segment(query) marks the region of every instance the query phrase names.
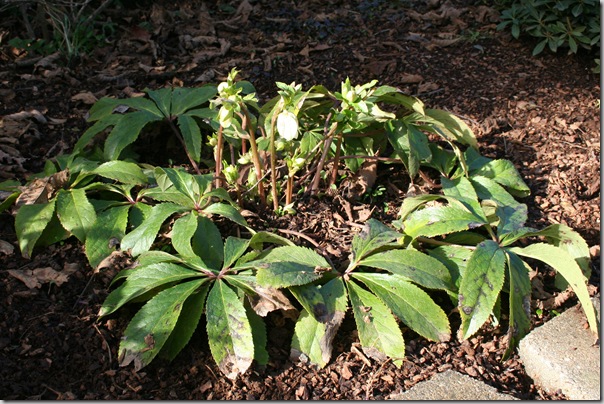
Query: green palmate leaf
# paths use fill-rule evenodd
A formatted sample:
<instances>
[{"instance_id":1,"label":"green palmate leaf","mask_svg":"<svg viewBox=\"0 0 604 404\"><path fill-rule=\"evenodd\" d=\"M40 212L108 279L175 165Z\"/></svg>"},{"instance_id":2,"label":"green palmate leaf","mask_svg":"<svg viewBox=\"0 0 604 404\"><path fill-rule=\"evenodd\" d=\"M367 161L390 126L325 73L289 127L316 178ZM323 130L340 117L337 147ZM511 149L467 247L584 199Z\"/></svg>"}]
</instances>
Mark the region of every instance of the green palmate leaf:
<instances>
[{"instance_id":1,"label":"green palmate leaf","mask_svg":"<svg viewBox=\"0 0 604 404\"><path fill-rule=\"evenodd\" d=\"M440 124L439 128L446 139L452 141L457 141L463 144L465 144L477 149L478 148L477 141L472 131L466 123L453 114L443 110L435 109L426 109L425 112L426 116L432 118L433 122Z\"/></svg>"},{"instance_id":2,"label":"green palmate leaf","mask_svg":"<svg viewBox=\"0 0 604 404\"><path fill-rule=\"evenodd\" d=\"M359 265L381 269L406 278L408 280L430 289L437 289L453 291L455 288L449 272L445 266L438 260L430 256L414 250L402 250L397 249L383 252L372 255L360 261Z\"/></svg>"},{"instance_id":3,"label":"green palmate leaf","mask_svg":"<svg viewBox=\"0 0 604 404\"><path fill-rule=\"evenodd\" d=\"M487 240L479 244L469 260L459 288L459 305L462 322L459 332L459 338L463 340L468 338L472 335L485 323L492 312L504 282L506 257L504 252L497 243L491 240Z\"/></svg>"},{"instance_id":4,"label":"green palmate leaf","mask_svg":"<svg viewBox=\"0 0 604 404\"><path fill-rule=\"evenodd\" d=\"M139 194L139 196L144 196L152 199L156 201L165 202L171 202L189 209L195 209L195 202L191 198L177 190L174 186L170 186L167 190L163 190L159 187L149 188L143 189Z\"/></svg>"},{"instance_id":5,"label":"green palmate leaf","mask_svg":"<svg viewBox=\"0 0 604 404\"><path fill-rule=\"evenodd\" d=\"M466 210L453 205L446 206L430 207L415 211L408 215L407 219L403 222L404 226L404 233L414 238L421 236L432 237L448 234L459 231L471 229L482 226L486 223L477 217L472 213Z\"/></svg>"},{"instance_id":6,"label":"green palmate leaf","mask_svg":"<svg viewBox=\"0 0 604 404\"><path fill-rule=\"evenodd\" d=\"M289 245L291 246L296 245L288 239L273 233L265 231L259 231L252 236L250 240L250 247L258 250L262 250L265 243L269 243L281 245Z\"/></svg>"},{"instance_id":7,"label":"green palmate leaf","mask_svg":"<svg viewBox=\"0 0 604 404\"><path fill-rule=\"evenodd\" d=\"M122 239L125 233L130 205L124 205L110 208L99 214L95 223L86 238L85 245L85 252L91 267L96 269L102 261L111 254Z\"/></svg>"},{"instance_id":8,"label":"green palmate leaf","mask_svg":"<svg viewBox=\"0 0 604 404\"><path fill-rule=\"evenodd\" d=\"M133 231L129 233L122 239L121 248L123 251L130 249L132 256L137 256L151 247L163 222L170 216L175 213L184 211L184 207L169 203L161 203L152 208L147 218L137 227Z\"/></svg>"},{"instance_id":9,"label":"green palmate leaf","mask_svg":"<svg viewBox=\"0 0 604 404\"><path fill-rule=\"evenodd\" d=\"M164 262L135 267L134 269L122 272L127 279L124 283L109 294L105 300L99 312L99 316L105 316L112 313L131 300L155 289L163 285L168 285L185 279L203 276L203 274L173 263Z\"/></svg>"},{"instance_id":10,"label":"green palmate leaf","mask_svg":"<svg viewBox=\"0 0 604 404\"><path fill-rule=\"evenodd\" d=\"M198 202L199 196L206 190L201 190L197 181L196 181L194 176L179 169L166 168L162 168L158 171L163 171L167 176L169 180L173 185L176 190L185 195L194 203ZM160 182L158 177L158 184Z\"/></svg>"},{"instance_id":11,"label":"green palmate leaf","mask_svg":"<svg viewBox=\"0 0 604 404\"><path fill-rule=\"evenodd\" d=\"M17 199L21 193L21 191L16 191L18 192L14 192L4 199L0 205L0 213L4 212L6 210L12 206Z\"/></svg>"},{"instance_id":12,"label":"green palmate leaf","mask_svg":"<svg viewBox=\"0 0 604 404\"><path fill-rule=\"evenodd\" d=\"M56 199L52 199L50 202L42 204L24 205L20 207L15 219L15 228L21 252L24 258L30 258L34 248L41 236L44 230L50 222L54 215Z\"/></svg>"},{"instance_id":13,"label":"green palmate leaf","mask_svg":"<svg viewBox=\"0 0 604 404\"><path fill-rule=\"evenodd\" d=\"M498 160L492 160L483 165L477 170L471 173L473 175L479 175L493 180L508 189L511 194L520 197L527 197L530 193L530 189L523 180L511 161L502 159Z\"/></svg>"},{"instance_id":14,"label":"green palmate leaf","mask_svg":"<svg viewBox=\"0 0 604 404\"><path fill-rule=\"evenodd\" d=\"M212 355L220 370L228 377L233 379L247 370L254 359L254 350L252 330L243 304L235 292L225 283L221 280L217 280L210 291L206 305L206 310L208 341Z\"/></svg>"},{"instance_id":15,"label":"green palmate leaf","mask_svg":"<svg viewBox=\"0 0 604 404\"><path fill-rule=\"evenodd\" d=\"M102 132L106 129L119 123L125 116L119 115L111 115L97 122L85 131L83 135L79 138L74 147L73 153L76 154L82 151L90 142L96 135Z\"/></svg>"},{"instance_id":16,"label":"green palmate leaf","mask_svg":"<svg viewBox=\"0 0 604 404\"><path fill-rule=\"evenodd\" d=\"M203 209L204 213L209 214L216 214L224 217L242 226L247 227L247 222L238 209L231 205L226 203L215 203L210 205Z\"/></svg>"},{"instance_id":17,"label":"green palmate leaf","mask_svg":"<svg viewBox=\"0 0 604 404\"><path fill-rule=\"evenodd\" d=\"M170 118L171 114L172 92L172 88L164 88L156 90L145 90L151 99L155 104L165 118Z\"/></svg>"},{"instance_id":18,"label":"green palmate leaf","mask_svg":"<svg viewBox=\"0 0 604 404\"><path fill-rule=\"evenodd\" d=\"M527 268L525 263L515 254L509 251L506 251L509 280L510 295L509 302L509 326L508 330L509 342L508 348L505 353L509 355L512 349L517 346L519 342L530 330L531 323L530 318L531 285L528 272L530 268Z\"/></svg>"},{"instance_id":19,"label":"green palmate leaf","mask_svg":"<svg viewBox=\"0 0 604 404\"><path fill-rule=\"evenodd\" d=\"M442 342L450 340L450 328L448 318L444 312L432 299L426 292L409 282L406 278L396 275L373 273L354 273L352 277L362 281L405 325L429 340Z\"/></svg>"},{"instance_id":20,"label":"green palmate leaf","mask_svg":"<svg viewBox=\"0 0 604 404\"><path fill-rule=\"evenodd\" d=\"M353 282L347 282L347 287L361 345L365 354L379 361L384 361L388 357L392 358L393 362L397 367L401 367L405 352L404 340L400 329L394 317L391 312L378 297L365 290Z\"/></svg>"},{"instance_id":21,"label":"green palmate leaf","mask_svg":"<svg viewBox=\"0 0 604 404\"><path fill-rule=\"evenodd\" d=\"M416 176L419 170L419 166L421 161L429 159L431 155L426 135L419 130L416 125L400 120L395 120L388 123L387 137L394 149L405 164L409 174L412 178Z\"/></svg>"},{"instance_id":22,"label":"green palmate leaf","mask_svg":"<svg viewBox=\"0 0 604 404\"><path fill-rule=\"evenodd\" d=\"M89 121L96 121L107 118L111 116L125 116L123 115L112 115L115 111L117 107L122 106L139 110L147 111L154 114L159 118L163 118L161 113L152 101L142 97L138 97L127 99L115 99L103 97L92 106L88 120Z\"/></svg>"},{"instance_id":23,"label":"green palmate leaf","mask_svg":"<svg viewBox=\"0 0 604 404\"><path fill-rule=\"evenodd\" d=\"M92 173L127 184L140 185L148 183L148 178L137 164L118 160L114 160L102 164L93 170Z\"/></svg>"},{"instance_id":24,"label":"green palmate leaf","mask_svg":"<svg viewBox=\"0 0 604 404\"><path fill-rule=\"evenodd\" d=\"M561 248L549 244L541 243L537 243L522 248L518 247L510 248L509 251L521 256L537 259L545 263L553 268L564 277L577 296L582 306L588 320L591 330L596 333L598 332L598 326L594 308L591 302L586 284L587 280L573 257L568 252Z\"/></svg>"},{"instance_id":25,"label":"green palmate leaf","mask_svg":"<svg viewBox=\"0 0 604 404\"><path fill-rule=\"evenodd\" d=\"M177 117L177 122L184 141L186 149L188 150L193 160L199 164L201 153L202 139L200 129L194 118L186 115L181 115Z\"/></svg>"},{"instance_id":26,"label":"green palmate leaf","mask_svg":"<svg viewBox=\"0 0 604 404\"><path fill-rule=\"evenodd\" d=\"M88 233L95 223L97 219L95 210L92 204L89 202L83 189L72 189L70 190L60 190L57 196L57 215L63 227L76 236L80 242L84 242Z\"/></svg>"},{"instance_id":27,"label":"green palmate leaf","mask_svg":"<svg viewBox=\"0 0 604 404\"><path fill-rule=\"evenodd\" d=\"M348 308L348 298L342 278L337 277L320 287L312 285L293 287L292 292L304 308L297 321L291 346L291 357L299 358L305 355L314 363L323 368L329 361L332 354L332 342Z\"/></svg>"},{"instance_id":28,"label":"green palmate leaf","mask_svg":"<svg viewBox=\"0 0 604 404\"><path fill-rule=\"evenodd\" d=\"M443 264L445 265L449 272L453 283L455 287L454 291L457 292L461 279L464 275L468 260L469 260L472 254L472 250L462 246L452 245L446 245L427 250L429 255L439 260Z\"/></svg>"},{"instance_id":29,"label":"green palmate leaf","mask_svg":"<svg viewBox=\"0 0 604 404\"><path fill-rule=\"evenodd\" d=\"M162 291L146 303L137 313L130 322L124 333L124 337L120 344L119 350L120 366L126 366L133 362L136 371L149 364L162 348L172 332L178 320L184 303L190 295L196 291L206 280L201 279L180 284Z\"/></svg>"},{"instance_id":30,"label":"green palmate leaf","mask_svg":"<svg viewBox=\"0 0 604 404\"><path fill-rule=\"evenodd\" d=\"M320 278L322 272L330 267L325 259L312 250L304 247L296 246L284 246L273 249L265 256L258 260L246 263L246 267L253 268L257 268L257 277L258 283L264 286L281 287L286 287L305 284Z\"/></svg>"},{"instance_id":31,"label":"green palmate leaf","mask_svg":"<svg viewBox=\"0 0 604 404\"><path fill-rule=\"evenodd\" d=\"M169 337L165 343L160 355L169 360L173 360L177 355L187 344L191 338L197 327L204 309L205 301L209 288L210 284L207 282L202 284L200 288L186 299L183 304L181 313L175 326Z\"/></svg>"},{"instance_id":32,"label":"green palmate leaf","mask_svg":"<svg viewBox=\"0 0 604 404\"><path fill-rule=\"evenodd\" d=\"M146 111L137 111L127 115L127 116L117 122L108 136L105 142L104 153L105 160L117 160L124 148L134 142L138 137L142 129L148 124L158 120L158 116Z\"/></svg>"},{"instance_id":33,"label":"green palmate leaf","mask_svg":"<svg viewBox=\"0 0 604 404\"><path fill-rule=\"evenodd\" d=\"M474 187L478 196L482 200L492 200L500 206L506 206L515 207L520 203L515 200L513 196L494 180L478 175L470 176L470 181Z\"/></svg>"},{"instance_id":34,"label":"green palmate leaf","mask_svg":"<svg viewBox=\"0 0 604 404\"><path fill-rule=\"evenodd\" d=\"M224 259L224 249L221 235L219 230L211 220L203 216L197 216L197 228L194 234L191 242L194 253L202 259L204 263L214 269L219 269L221 266Z\"/></svg>"},{"instance_id":35,"label":"green palmate leaf","mask_svg":"<svg viewBox=\"0 0 604 404\"><path fill-rule=\"evenodd\" d=\"M441 184L445 195L457 199L473 214L483 222L487 223L487 219L483 210L478 200L478 197L470 181L466 177L462 176L452 180L445 177L441 177Z\"/></svg>"},{"instance_id":36,"label":"green palmate leaf","mask_svg":"<svg viewBox=\"0 0 604 404\"><path fill-rule=\"evenodd\" d=\"M204 87L192 88L177 87L172 90L171 99L171 114L177 116L194 107L198 107L207 102L216 95L216 87L212 86L202 86Z\"/></svg>"},{"instance_id":37,"label":"green palmate leaf","mask_svg":"<svg viewBox=\"0 0 604 404\"><path fill-rule=\"evenodd\" d=\"M172 245L179 254L184 257L191 257L196 255L191 244L191 240L197 229L198 224L197 215L194 213L189 213L179 218L174 222L171 233Z\"/></svg>"},{"instance_id":38,"label":"green palmate leaf","mask_svg":"<svg viewBox=\"0 0 604 404\"><path fill-rule=\"evenodd\" d=\"M226 239L224 247L224 256L223 269L230 268L245 252L248 248L251 240L234 237L231 236Z\"/></svg>"},{"instance_id":39,"label":"green palmate leaf","mask_svg":"<svg viewBox=\"0 0 604 404\"><path fill-rule=\"evenodd\" d=\"M352 238L352 250L354 257L357 261L374 251L391 243L403 235L397 232L385 225L374 219L369 219L366 223L361 233Z\"/></svg>"},{"instance_id":40,"label":"green palmate leaf","mask_svg":"<svg viewBox=\"0 0 604 404\"><path fill-rule=\"evenodd\" d=\"M425 194L412 197L408 197L404 199L399 212L399 216L401 220L406 219L409 214L416 210L421 206L429 202L445 198L441 195L429 194Z\"/></svg>"},{"instance_id":41,"label":"green palmate leaf","mask_svg":"<svg viewBox=\"0 0 604 404\"><path fill-rule=\"evenodd\" d=\"M164 262L173 263L184 263L183 259L169 253L159 250L151 250L145 252L140 255L137 260L140 266L146 266L152 264L160 263Z\"/></svg>"}]
</instances>

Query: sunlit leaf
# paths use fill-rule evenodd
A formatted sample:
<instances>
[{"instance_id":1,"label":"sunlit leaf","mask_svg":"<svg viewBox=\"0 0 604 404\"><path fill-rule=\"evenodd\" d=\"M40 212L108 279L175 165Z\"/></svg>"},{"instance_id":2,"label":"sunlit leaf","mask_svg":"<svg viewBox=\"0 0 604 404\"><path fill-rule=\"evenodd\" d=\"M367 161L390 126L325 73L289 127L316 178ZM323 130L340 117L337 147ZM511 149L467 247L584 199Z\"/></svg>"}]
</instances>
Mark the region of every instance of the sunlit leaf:
<instances>
[{"instance_id":1,"label":"sunlit leaf","mask_svg":"<svg viewBox=\"0 0 604 404\"><path fill-rule=\"evenodd\" d=\"M21 206L15 218L15 228L21 252L24 258L30 258L34 248L38 240L54 215L56 199L52 199L49 203L26 205Z\"/></svg>"},{"instance_id":2,"label":"sunlit leaf","mask_svg":"<svg viewBox=\"0 0 604 404\"><path fill-rule=\"evenodd\" d=\"M355 260L359 260L376 250L391 243L403 235L389 227L374 219L369 219L366 223L361 233L353 237L352 244L352 250Z\"/></svg>"},{"instance_id":3,"label":"sunlit leaf","mask_svg":"<svg viewBox=\"0 0 604 404\"><path fill-rule=\"evenodd\" d=\"M99 214L95 223L91 231L87 235L85 243L85 252L91 267L95 268L107 257L114 251L121 241L125 233L126 229L130 205L123 205L110 208Z\"/></svg>"},{"instance_id":4,"label":"sunlit leaf","mask_svg":"<svg viewBox=\"0 0 604 404\"><path fill-rule=\"evenodd\" d=\"M225 283L221 280L217 280L210 291L206 304L206 310L208 341L212 355L220 370L232 380L247 370L254 359L254 350L252 330L243 305L234 291Z\"/></svg>"},{"instance_id":5,"label":"sunlit leaf","mask_svg":"<svg viewBox=\"0 0 604 404\"><path fill-rule=\"evenodd\" d=\"M505 354L510 354L512 349L517 346L520 340L530 331L531 323L530 319L531 305L531 285L528 272L529 270L524 262L514 253L507 251L506 253L509 272L509 287L510 291L509 306L509 326L508 328L509 344Z\"/></svg>"},{"instance_id":6,"label":"sunlit leaf","mask_svg":"<svg viewBox=\"0 0 604 404\"><path fill-rule=\"evenodd\" d=\"M96 213L93 205L89 202L83 189L72 189L70 190L60 190L57 196L57 215L60 220L62 225L69 231L77 237L80 242L84 242L87 234L95 223L97 219Z\"/></svg>"},{"instance_id":7,"label":"sunlit leaf","mask_svg":"<svg viewBox=\"0 0 604 404\"><path fill-rule=\"evenodd\" d=\"M414 238L421 236L431 237L448 234L459 231L471 229L482 226L486 223L470 212L453 205L429 207L410 213L404 223L404 232Z\"/></svg>"},{"instance_id":8,"label":"sunlit leaf","mask_svg":"<svg viewBox=\"0 0 604 404\"><path fill-rule=\"evenodd\" d=\"M92 173L127 184L142 185L148 183L148 178L137 164L129 162L117 160L113 160L102 164L93 170Z\"/></svg>"},{"instance_id":9,"label":"sunlit leaf","mask_svg":"<svg viewBox=\"0 0 604 404\"><path fill-rule=\"evenodd\" d=\"M486 240L478 245L468 262L459 289L459 306L462 322L459 332L459 339L465 340L475 333L488 319L491 313L502 288L504 280L506 257L504 252L497 243L491 240Z\"/></svg>"}]
</instances>

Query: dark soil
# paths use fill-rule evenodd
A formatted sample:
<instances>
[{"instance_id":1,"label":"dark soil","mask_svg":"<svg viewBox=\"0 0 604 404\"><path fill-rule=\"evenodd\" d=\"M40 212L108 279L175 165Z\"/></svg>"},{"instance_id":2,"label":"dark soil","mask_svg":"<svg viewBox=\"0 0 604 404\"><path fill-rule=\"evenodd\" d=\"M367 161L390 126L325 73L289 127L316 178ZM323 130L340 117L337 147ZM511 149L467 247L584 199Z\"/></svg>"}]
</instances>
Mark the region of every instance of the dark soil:
<instances>
[{"instance_id":1,"label":"dark soil","mask_svg":"<svg viewBox=\"0 0 604 404\"><path fill-rule=\"evenodd\" d=\"M262 101L277 95L274 81L303 83L305 89L318 83L336 91L347 76L356 84L374 79L420 97L428 107L445 109L462 116L476 132L483 155L513 160L533 192L524 202L529 206L530 226L541 228L553 223L564 223L576 229L593 249L591 294L600 293L600 91L598 75L591 72L594 54L531 56L534 41L514 41L508 33L496 31L497 12L478 1L463 0L439 1L271 1L167 2L135 1L126 9L106 9L101 20L114 22L116 30L104 45L66 66L64 60L36 59L7 45L6 38L26 35L18 13L3 12L0 22L0 81L0 178L24 180L28 174L41 171L46 160L68 151L87 126L85 118L92 101L103 96L127 97L144 89L221 82L234 66L241 70L240 78L253 82ZM270 362L266 367L257 366L235 382L223 377L210 356L204 330L198 330L189 345L171 364L158 360L138 372L118 366L117 350L122 333L134 312L128 307L109 320L97 321L98 310L108 292L110 280L128 260L94 274L77 242L73 240L39 249L30 261L20 256L11 214L0 215L0 238L15 248L0 248L0 399L383 399L447 369L454 369L521 399L565 399L563 395L544 392L527 376L517 354L502 362L506 327L485 326L477 336L465 342L432 343L405 330L407 356L401 368L367 359L359 348L353 322L347 318L335 338L333 360L324 370L288 359L293 323L275 314L267 316ZM404 173L379 165L378 181L387 191L356 201L347 199L343 184L336 196L301 200L295 216L279 217L260 211L250 220L256 228L267 228L321 252L336 264L346 259L350 239L369 216L386 221L394 219L409 184ZM533 298L545 310L533 319L534 327L576 303L576 298L556 299L552 270L540 266ZM32 290L6 270L47 268L72 272L65 284L48 283ZM143 22L152 32L137 28ZM450 315L454 328L458 315Z\"/></svg>"}]
</instances>

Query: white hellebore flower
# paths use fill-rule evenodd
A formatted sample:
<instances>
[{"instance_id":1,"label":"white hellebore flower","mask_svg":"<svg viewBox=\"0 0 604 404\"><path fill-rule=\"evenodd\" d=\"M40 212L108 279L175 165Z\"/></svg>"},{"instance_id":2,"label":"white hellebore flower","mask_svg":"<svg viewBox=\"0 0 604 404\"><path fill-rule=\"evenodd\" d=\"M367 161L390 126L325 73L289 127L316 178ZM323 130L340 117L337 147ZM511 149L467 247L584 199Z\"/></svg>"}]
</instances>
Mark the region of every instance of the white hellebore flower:
<instances>
[{"instance_id":1,"label":"white hellebore flower","mask_svg":"<svg viewBox=\"0 0 604 404\"><path fill-rule=\"evenodd\" d=\"M279 134L282 138L286 140L291 141L297 138L298 130L298 121L296 115L288 111L282 111L277 118L277 130Z\"/></svg>"}]
</instances>

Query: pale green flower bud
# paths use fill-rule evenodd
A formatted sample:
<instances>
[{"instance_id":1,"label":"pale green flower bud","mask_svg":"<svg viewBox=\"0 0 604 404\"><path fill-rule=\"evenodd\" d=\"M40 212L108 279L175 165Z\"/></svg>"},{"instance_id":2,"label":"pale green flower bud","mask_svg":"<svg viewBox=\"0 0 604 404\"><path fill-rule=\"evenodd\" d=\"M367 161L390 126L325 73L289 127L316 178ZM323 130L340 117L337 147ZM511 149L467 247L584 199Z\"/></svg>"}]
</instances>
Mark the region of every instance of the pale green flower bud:
<instances>
[{"instance_id":1,"label":"pale green flower bud","mask_svg":"<svg viewBox=\"0 0 604 404\"><path fill-rule=\"evenodd\" d=\"M229 184L235 184L237 180L238 176L238 170L236 166L232 165L227 165L223 170L224 175L226 179Z\"/></svg>"}]
</instances>

